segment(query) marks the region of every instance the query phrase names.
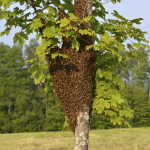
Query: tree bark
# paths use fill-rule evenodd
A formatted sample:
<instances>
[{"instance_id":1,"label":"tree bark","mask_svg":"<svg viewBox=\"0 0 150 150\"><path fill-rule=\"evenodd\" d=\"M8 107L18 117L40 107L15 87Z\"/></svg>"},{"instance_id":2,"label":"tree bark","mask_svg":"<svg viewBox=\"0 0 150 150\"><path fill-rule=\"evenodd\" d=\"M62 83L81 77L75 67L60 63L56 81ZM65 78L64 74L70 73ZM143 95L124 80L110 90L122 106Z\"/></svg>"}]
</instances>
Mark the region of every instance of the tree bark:
<instances>
[{"instance_id":1,"label":"tree bark","mask_svg":"<svg viewBox=\"0 0 150 150\"><path fill-rule=\"evenodd\" d=\"M90 109L92 109L88 106L84 106L84 107L81 111L77 113L77 121L75 131L75 150L88 150L89 137L89 133L90 117ZM74 14L80 18L80 19L84 19L82 18L92 15L92 8L93 0L75 0L74 7ZM91 24L89 24L90 29L91 28Z\"/></svg>"},{"instance_id":2,"label":"tree bark","mask_svg":"<svg viewBox=\"0 0 150 150\"><path fill-rule=\"evenodd\" d=\"M89 136L89 109L88 107L84 107L86 108L82 111L78 113L77 118L77 125L75 129L75 150L88 150Z\"/></svg>"}]
</instances>

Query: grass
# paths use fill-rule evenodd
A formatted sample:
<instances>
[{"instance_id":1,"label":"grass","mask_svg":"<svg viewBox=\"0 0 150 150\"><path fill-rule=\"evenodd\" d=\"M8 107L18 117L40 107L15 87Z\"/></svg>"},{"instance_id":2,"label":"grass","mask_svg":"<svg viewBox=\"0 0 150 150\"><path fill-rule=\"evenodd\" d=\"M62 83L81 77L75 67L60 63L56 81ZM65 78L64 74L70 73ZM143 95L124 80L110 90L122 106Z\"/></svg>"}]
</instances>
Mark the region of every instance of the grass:
<instances>
[{"instance_id":1,"label":"grass","mask_svg":"<svg viewBox=\"0 0 150 150\"><path fill-rule=\"evenodd\" d=\"M25 133L5 134L0 134L0 150L73 150L74 141L73 134L74 133L68 132L42 132L38 133ZM90 139L89 150L150 150L150 128L131 128L129 129L119 129L99 130L94 130L90 131Z\"/></svg>"}]
</instances>

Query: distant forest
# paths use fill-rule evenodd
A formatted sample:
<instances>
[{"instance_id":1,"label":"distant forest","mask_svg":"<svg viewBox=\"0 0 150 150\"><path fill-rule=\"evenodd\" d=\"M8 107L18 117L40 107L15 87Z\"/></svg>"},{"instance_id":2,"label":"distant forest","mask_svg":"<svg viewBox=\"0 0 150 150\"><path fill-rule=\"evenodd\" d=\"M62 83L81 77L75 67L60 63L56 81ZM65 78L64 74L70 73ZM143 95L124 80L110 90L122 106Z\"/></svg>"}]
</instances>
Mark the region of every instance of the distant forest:
<instances>
[{"instance_id":1,"label":"distant forest","mask_svg":"<svg viewBox=\"0 0 150 150\"><path fill-rule=\"evenodd\" d=\"M42 84L35 85L30 73L29 70L32 63L28 63L28 59L29 60L36 57L35 50L39 43L34 39L32 39L29 44L23 47L19 45L15 45L11 47L0 42L0 133L12 133L25 132L48 131L53 131L70 130L64 125L65 119L65 114L56 95L55 94L53 88L52 88L45 92L44 85ZM123 59L120 65L121 73L117 68L113 68L124 81L124 86L118 89L122 94L122 95L127 101L131 109L134 110L133 118L129 120L131 127L143 127L150 126L150 59L149 61L150 50L145 48L146 47L142 47L135 51L135 56L129 59L125 59L123 53L122 55ZM91 118L91 129L106 129L120 127L126 127L124 126L115 126L108 120L106 115L102 114L101 115L93 114Z\"/></svg>"}]
</instances>

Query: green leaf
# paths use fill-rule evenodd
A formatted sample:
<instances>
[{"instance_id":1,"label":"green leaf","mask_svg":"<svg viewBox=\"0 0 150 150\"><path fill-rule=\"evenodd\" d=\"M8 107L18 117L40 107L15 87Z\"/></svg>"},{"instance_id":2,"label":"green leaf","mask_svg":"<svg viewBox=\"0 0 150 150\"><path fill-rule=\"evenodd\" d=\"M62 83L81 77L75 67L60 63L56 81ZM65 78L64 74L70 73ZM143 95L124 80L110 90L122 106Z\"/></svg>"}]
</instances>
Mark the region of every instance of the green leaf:
<instances>
[{"instance_id":1,"label":"green leaf","mask_svg":"<svg viewBox=\"0 0 150 150\"><path fill-rule=\"evenodd\" d=\"M62 33L62 37L63 36L67 38L70 37L75 38L76 36L76 32L74 31L67 31L69 32Z\"/></svg>"},{"instance_id":2,"label":"green leaf","mask_svg":"<svg viewBox=\"0 0 150 150\"><path fill-rule=\"evenodd\" d=\"M120 124L118 125L122 125L123 119L122 117L114 117L116 118L111 118L111 123L112 121L113 125Z\"/></svg>"},{"instance_id":3,"label":"green leaf","mask_svg":"<svg viewBox=\"0 0 150 150\"><path fill-rule=\"evenodd\" d=\"M4 11L5 10L11 6L12 2L12 0L1 0L2 3L4 7Z\"/></svg>"},{"instance_id":4,"label":"green leaf","mask_svg":"<svg viewBox=\"0 0 150 150\"><path fill-rule=\"evenodd\" d=\"M69 17L69 18L71 21L75 21L80 20L79 17L76 16L72 13L68 13Z\"/></svg>"},{"instance_id":5,"label":"green leaf","mask_svg":"<svg viewBox=\"0 0 150 150\"><path fill-rule=\"evenodd\" d=\"M8 13L6 12L2 14L1 17L1 18L6 19L7 19L9 15L9 11Z\"/></svg>"},{"instance_id":6,"label":"green leaf","mask_svg":"<svg viewBox=\"0 0 150 150\"><path fill-rule=\"evenodd\" d=\"M88 45L90 46L86 46L86 50L90 50L90 49L94 48L94 50L98 50L99 48L99 46L95 45Z\"/></svg>"},{"instance_id":7,"label":"green leaf","mask_svg":"<svg viewBox=\"0 0 150 150\"><path fill-rule=\"evenodd\" d=\"M47 81L45 84L45 88L44 89L47 94L50 90L53 90L53 88L50 81ZM49 75L49 80L51 78Z\"/></svg>"},{"instance_id":8,"label":"green leaf","mask_svg":"<svg viewBox=\"0 0 150 150\"><path fill-rule=\"evenodd\" d=\"M101 29L101 26L98 20L94 18L94 21L92 25L94 29L94 30L97 34Z\"/></svg>"},{"instance_id":9,"label":"green leaf","mask_svg":"<svg viewBox=\"0 0 150 150\"><path fill-rule=\"evenodd\" d=\"M134 117L133 116L133 112L132 112L129 110L120 110L119 112L120 116L124 116L130 118Z\"/></svg>"},{"instance_id":10,"label":"green leaf","mask_svg":"<svg viewBox=\"0 0 150 150\"><path fill-rule=\"evenodd\" d=\"M117 113L113 111L109 110L105 110L104 113L109 116L117 116Z\"/></svg>"},{"instance_id":11,"label":"green leaf","mask_svg":"<svg viewBox=\"0 0 150 150\"><path fill-rule=\"evenodd\" d=\"M129 20L127 19L126 19L115 10L114 11L112 14L116 17L122 20L127 22Z\"/></svg>"},{"instance_id":12,"label":"green leaf","mask_svg":"<svg viewBox=\"0 0 150 150\"><path fill-rule=\"evenodd\" d=\"M2 36L6 34L7 35L9 35L11 28L6 28L2 33L1 31L0 36Z\"/></svg>"},{"instance_id":13,"label":"green leaf","mask_svg":"<svg viewBox=\"0 0 150 150\"><path fill-rule=\"evenodd\" d=\"M138 49L140 49L141 45L140 43L133 43L133 46L137 48Z\"/></svg>"},{"instance_id":14,"label":"green leaf","mask_svg":"<svg viewBox=\"0 0 150 150\"><path fill-rule=\"evenodd\" d=\"M59 20L61 21L57 21L57 23L60 23L60 28L67 26L69 23L70 25L70 20L66 18L63 19Z\"/></svg>"},{"instance_id":15,"label":"green leaf","mask_svg":"<svg viewBox=\"0 0 150 150\"><path fill-rule=\"evenodd\" d=\"M51 26L51 27L44 29L43 33L43 37L51 38L54 37L58 36L59 38L61 36L61 32L60 34L61 30L60 28L56 28L55 26Z\"/></svg>"},{"instance_id":16,"label":"green leaf","mask_svg":"<svg viewBox=\"0 0 150 150\"><path fill-rule=\"evenodd\" d=\"M92 16L88 16L84 18L83 21L86 22L91 22L92 18Z\"/></svg>"},{"instance_id":17,"label":"green leaf","mask_svg":"<svg viewBox=\"0 0 150 150\"><path fill-rule=\"evenodd\" d=\"M136 19L130 20L130 22L137 24L141 24L140 20L141 21L144 19L142 18L138 18Z\"/></svg>"},{"instance_id":18,"label":"green leaf","mask_svg":"<svg viewBox=\"0 0 150 150\"><path fill-rule=\"evenodd\" d=\"M72 44L72 48L77 50L78 51L80 46L79 42L75 39L73 39Z\"/></svg>"},{"instance_id":19,"label":"green leaf","mask_svg":"<svg viewBox=\"0 0 150 150\"><path fill-rule=\"evenodd\" d=\"M116 3L116 0L111 0L112 3Z\"/></svg>"},{"instance_id":20,"label":"green leaf","mask_svg":"<svg viewBox=\"0 0 150 150\"><path fill-rule=\"evenodd\" d=\"M36 30L34 29L38 29L43 26L43 25L40 19L38 18L37 18L33 20L33 22L30 26L30 28Z\"/></svg>"},{"instance_id":21,"label":"green leaf","mask_svg":"<svg viewBox=\"0 0 150 150\"><path fill-rule=\"evenodd\" d=\"M73 5L71 1L67 0L63 5L62 3L62 6L64 10L68 10L68 13L72 13L73 11Z\"/></svg>"},{"instance_id":22,"label":"green leaf","mask_svg":"<svg viewBox=\"0 0 150 150\"><path fill-rule=\"evenodd\" d=\"M28 40L28 36L23 32L19 32L21 33L16 33L13 39L14 43L20 42L18 43L21 45L23 45L25 42L25 40Z\"/></svg>"},{"instance_id":23,"label":"green leaf","mask_svg":"<svg viewBox=\"0 0 150 150\"><path fill-rule=\"evenodd\" d=\"M97 75L101 78L104 76L101 70L102 69L98 69L96 72Z\"/></svg>"},{"instance_id":24,"label":"green leaf","mask_svg":"<svg viewBox=\"0 0 150 150\"><path fill-rule=\"evenodd\" d=\"M119 2L120 4L121 0L111 0L111 2L115 4L117 2Z\"/></svg>"},{"instance_id":25,"label":"green leaf","mask_svg":"<svg viewBox=\"0 0 150 150\"><path fill-rule=\"evenodd\" d=\"M1 0L2 4L4 5L9 3L9 0Z\"/></svg>"},{"instance_id":26,"label":"green leaf","mask_svg":"<svg viewBox=\"0 0 150 150\"><path fill-rule=\"evenodd\" d=\"M31 59L24 62L31 63L32 63L38 60L37 58L35 58Z\"/></svg>"},{"instance_id":27,"label":"green leaf","mask_svg":"<svg viewBox=\"0 0 150 150\"><path fill-rule=\"evenodd\" d=\"M48 9L48 14L52 14L50 15L55 14L56 14L57 10L55 7L53 7L49 6Z\"/></svg>"},{"instance_id":28,"label":"green leaf","mask_svg":"<svg viewBox=\"0 0 150 150\"><path fill-rule=\"evenodd\" d=\"M59 53L54 53L52 54L51 55L52 59L53 59L58 56L60 56L64 58L66 58L70 57L65 54Z\"/></svg>"},{"instance_id":29,"label":"green leaf","mask_svg":"<svg viewBox=\"0 0 150 150\"><path fill-rule=\"evenodd\" d=\"M107 44L108 44L114 40L114 37L110 36L107 31L104 35L100 35L100 40L106 43Z\"/></svg>"},{"instance_id":30,"label":"green leaf","mask_svg":"<svg viewBox=\"0 0 150 150\"><path fill-rule=\"evenodd\" d=\"M78 32L82 35L86 35L93 36L93 32L88 29L79 29Z\"/></svg>"}]
</instances>

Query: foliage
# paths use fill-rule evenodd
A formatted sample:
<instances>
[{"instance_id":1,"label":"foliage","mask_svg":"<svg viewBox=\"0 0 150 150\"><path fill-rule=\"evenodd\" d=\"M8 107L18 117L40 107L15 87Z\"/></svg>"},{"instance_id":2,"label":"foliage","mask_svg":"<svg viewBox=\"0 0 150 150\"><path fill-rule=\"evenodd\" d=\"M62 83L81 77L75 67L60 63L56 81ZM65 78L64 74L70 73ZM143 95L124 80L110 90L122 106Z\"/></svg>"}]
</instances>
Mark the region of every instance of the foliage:
<instances>
[{"instance_id":1,"label":"foliage","mask_svg":"<svg viewBox=\"0 0 150 150\"><path fill-rule=\"evenodd\" d=\"M98 54L97 62L96 83L96 94L95 99L93 105L93 112L97 111L96 112L100 114L104 113L111 121L114 125L117 124L121 125L123 123L128 124L125 119L132 116L132 112L129 108L126 101L122 96L118 88L121 88L123 84L119 77L113 69L118 67L122 59L121 53L125 51L125 46L124 42L128 40L136 42L128 42L127 45L129 52L125 52L128 54L133 53L134 49L140 47L141 45L146 46L147 41L144 36L146 32L144 32L139 29L134 27L135 24L140 24L141 18L131 20L127 19L122 16L116 11L113 12L112 15L116 19L106 19L107 12L101 2L102 1L94 0L93 3L93 15L85 18L81 20L73 14L73 5L72 0L64 0L62 4L58 1L50 1L38 0L40 1L13 0L7 1L1 0L0 3L1 8L0 13L1 19L6 19L6 27L5 31L1 33L1 35L8 34L13 26L17 27L18 26L21 28L21 32L17 33L14 38L14 42L24 43L27 38L28 40L28 35L34 31L37 33L37 38L42 38L42 42L36 50L36 54L39 58L33 58L31 62L35 61L31 68L32 75L31 75L34 79L35 84L41 84L52 79L48 73L48 65L45 60L45 54L52 53L53 48L62 46L61 40L62 42L63 37L70 38L72 42L72 48L78 51L80 50L80 45L78 40L81 35L87 35L92 36L94 45L89 45L85 48L88 50L94 49ZM63 19L59 19L58 9L68 12L67 16ZM8 9L10 6L17 2L21 5L25 6L24 9L15 6L13 10ZM93 29L88 28L82 29L83 23L92 23ZM112 3L120 2L122 0L111 0ZM53 58L59 54L53 53ZM68 57L61 54L58 56L64 57ZM32 6L33 12L30 11ZM96 18L100 18L101 22ZM46 91L48 88L46 85ZM49 84L44 84L49 86Z\"/></svg>"},{"instance_id":2,"label":"foliage","mask_svg":"<svg viewBox=\"0 0 150 150\"><path fill-rule=\"evenodd\" d=\"M29 101L29 100L28 96L29 92L28 86L29 80L26 76L27 71L25 67L24 69L25 64L22 55L22 53L19 47L15 46L12 48L8 47L2 43L0 45L0 73L0 111L1 109L0 118L0 125L1 127L0 132L11 132L11 120L15 118L18 118L22 113L23 109L25 109L26 105ZM15 107L19 107L17 109L13 108Z\"/></svg>"},{"instance_id":3,"label":"foliage","mask_svg":"<svg viewBox=\"0 0 150 150\"><path fill-rule=\"evenodd\" d=\"M10 47L1 43L0 46L0 133L17 132L50 131L58 131L62 130L62 128L64 121L64 113L61 107L59 102L53 92L53 90L49 90L47 94L41 84L37 86L33 83L33 79L31 79L28 70L29 65L26 64L23 58L22 51L21 47L16 46ZM29 45L25 45L26 60L36 57L33 54L38 44L36 40L31 40Z\"/></svg>"},{"instance_id":4,"label":"foliage","mask_svg":"<svg viewBox=\"0 0 150 150\"><path fill-rule=\"evenodd\" d=\"M125 93L126 91L126 97L128 98L128 102L130 106L134 111L134 115L132 119L130 120L130 124L134 127L146 126L150 126L150 119L149 121L150 115L150 109L149 96L147 92L148 91L146 91L141 87L137 87L133 85L130 85L127 90L124 90Z\"/></svg>"},{"instance_id":5,"label":"foliage","mask_svg":"<svg viewBox=\"0 0 150 150\"><path fill-rule=\"evenodd\" d=\"M132 119L130 121L132 126L136 126L134 127L141 126L150 126L150 120L149 122L150 114L150 103L149 87L150 87L149 82L149 50L144 47L140 47L140 48L136 50L136 56L131 58L132 59L124 60L122 67L124 71L124 73L122 76L125 82L125 86L122 90L124 94L124 98L125 96L128 100L128 103L130 107L134 110L134 115Z\"/></svg>"},{"instance_id":6,"label":"foliage","mask_svg":"<svg viewBox=\"0 0 150 150\"><path fill-rule=\"evenodd\" d=\"M56 97L53 92L53 89L49 89L45 94L44 85L42 84L35 85L30 77L30 75L27 70L33 63L25 63L23 56L19 47L15 46L12 48L6 45L2 44L0 46L1 57L0 58L1 63L0 68L0 110L0 132L4 133L9 132L13 132L54 131L67 130L68 130L68 125L64 123L64 113L57 98ZM148 56L148 52L143 47L136 51L141 54L137 57L133 57L125 61L124 58L120 68L122 68L121 76L125 82L125 86L120 87L120 92L124 98L126 98L131 109L134 110L133 117L128 120L132 127L150 126L150 120L149 122L150 113L149 96L148 89L149 91L148 77L144 75L149 72L148 65L149 67ZM97 90L98 93L101 97L100 101L99 99L94 101L99 103L102 105L93 105L100 108L96 109L102 112L100 116L94 109L91 119L90 124L90 129L105 129L120 127L126 127L123 125L112 124L109 120L113 119L113 115L118 115L117 113L125 113L121 115L124 115L129 112L122 112L119 108L114 111L112 107L110 110L110 99L113 106L118 105L118 103L121 99L119 94L116 93L108 87L112 86L112 84L110 84L112 79L108 72L103 72L103 74L100 70L96 73L99 73L101 78L97 77L97 82L100 82L100 87L101 92L98 92L98 87ZM32 39L29 45L25 45L25 56L26 60L30 59L35 58L34 52L38 44L36 40ZM112 99L112 95L116 97L116 94L119 98L117 99ZM104 81L108 82L110 86L106 86ZM139 64L136 62L141 62L140 64L142 67L137 68ZM117 81L122 85L122 81L121 79ZM109 91L113 93L113 94L110 95L108 100ZM114 80L113 79L113 83L115 87L116 80ZM126 76L127 72L130 72L128 77ZM103 78L107 75L107 80ZM117 123L119 123L119 115L118 117ZM13 73L17 71L17 75ZM107 99L103 100L107 95ZM9 71L12 74L8 74ZM101 88L105 88L105 91ZM9 110L9 104L11 109ZM131 79L128 81L127 79Z\"/></svg>"},{"instance_id":7,"label":"foliage","mask_svg":"<svg viewBox=\"0 0 150 150\"><path fill-rule=\"evenodd\" d=\"M134 111L133 116L132 118L127 121L129 121L131 126L133 127L150 126L150 119L149 121L150 115L149 90L149 50L144 47L140 47L139 49L135 50L134 54L130 59L125 57L125 52L121 54L122 56L122 60L119 67L118 67L114 69L117 74L121 77L125 84L125 85L120 88L119 87L119 91L123 94L121 95L127 100L128 104L133 111ZM96 129L111 128L118 127L118 125L113 126L115 125L110 124L109 120L110 119L103 114L100 117L99 115L94 113L92 116L91 121L91 129ZM118 68L121 68L121 71L118 70ZM124 125L120 126L124 128ZM101 74L103 73L98 72Z\"/></svg>"}]
</instances>

